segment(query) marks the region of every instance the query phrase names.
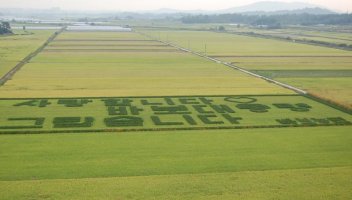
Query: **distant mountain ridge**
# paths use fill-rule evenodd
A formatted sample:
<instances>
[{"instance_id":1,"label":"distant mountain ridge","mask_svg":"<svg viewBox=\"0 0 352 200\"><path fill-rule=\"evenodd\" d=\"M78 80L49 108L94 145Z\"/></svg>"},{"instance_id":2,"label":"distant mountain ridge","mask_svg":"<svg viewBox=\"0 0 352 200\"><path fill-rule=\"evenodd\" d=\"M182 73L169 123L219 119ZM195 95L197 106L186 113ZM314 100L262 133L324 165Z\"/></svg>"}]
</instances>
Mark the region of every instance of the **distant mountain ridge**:
<instances>
[{"instance_id":1,"label":"distant mountain ridge","mask_svg":"<svg viewBox=\"0 0 352 200\"><path fill-rule=\"evenodd\" d=\"M320 15L335 14L337 13L330 10L322 8L314 7L316 8L308 8L293 10L283 10L267 12L263 11L257 11L240 13L238 14L251 15L275 15L294 14L303 14Z\"/></svg>"},{"instance_id":2,"label":"distant mountain ridge","mask_svg":"<svg viewBox=\"0 0 352 200\"><path fill-rule=\"evenodd\" d=\"M12 8L0 8L0 13L4 16L15 16L19 17L32 18L35 16L42 18L49 19L47 18L54 19L61 18L68 15L79 17L84 17L88 15L102 17L102 16L117 15L124 17L131 16L158 18L168 16L177 17L189 15L210 15L231 14L254 15L271 15L294 14L300 14L305 13L314 15L331 14L340 14L338 13L317 5L299 2L290 2L292 3L273 1L263 1L244 6L229 8L230 9L214 10L180 10L167 8L163 8L155 10L135 11L98 11L100 10L92 11L76 11L62 10L58 8L44 9L34 9Z\"/></svg>"},{"instance_id":3,"label":"distant mountain ridge","mask_svg":"<svg viewBox=\"0 0 352 200\"><path fill-rule=\"evenodd\" d=\"M266 14L270 15L281 14L300 14L304 13L313 14L333 14L337 13L321 6L307 3L299 2L289 2L267 1L259 2L243 6L213 11L199 10L180 10L165 8L160 9L152 11L148 11L149 13L172 14L178 13L197 14L224 14L237 13L253 15L258 14Z\"/></svg>"},{"instance_id":4,"label":"distant mountain ridge","mask_svg":"<svg viewBox=\"0 0 352 200\"><path fill-rule=\"evenodd\" d=\"M288 2L268 1L263 1L243 6L230 8L228 9L220 10L220 12L225 13L234 13L253 12L257 11L268 12L272 12L285 10L288 11L303 9L320 7L320 6L307 3L299 2Z\"/></svg>"}]
</instances>

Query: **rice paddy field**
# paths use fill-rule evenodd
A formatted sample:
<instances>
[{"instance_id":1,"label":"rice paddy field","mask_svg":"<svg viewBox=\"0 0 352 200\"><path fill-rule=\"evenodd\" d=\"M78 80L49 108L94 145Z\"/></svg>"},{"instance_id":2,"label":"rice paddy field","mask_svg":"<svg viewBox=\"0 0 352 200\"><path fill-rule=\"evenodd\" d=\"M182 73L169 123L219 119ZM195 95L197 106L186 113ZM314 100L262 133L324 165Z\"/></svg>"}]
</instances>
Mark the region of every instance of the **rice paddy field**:
<instances>
[{"instance_id":1,"label":"rice paddy field","mask_svg":"<svg viewBox=\"0 0 352 200\"><path fill-rule=\"evenodd\" d=\"M82 32L66 31L62 32L0 88L0 199L328 199L350 199L352 183L352 137L351 133L352 117L350 110L307 95L303 95L264 80L171 46L141 34L140 31L201 52L207 40L207 54L244 67L252 63L248 69L303 88L309 85L299 80L320 80L320 87L327 79L338 79L325 90L333 90L348 103L351 99L348 91L350 80L350 52L313 46L281 42L220 33L138 30L134 32ZM329 68L329 63L320 67L318 62L336 63L336 69ZM37 31L32 37L39 37L48 31ZM299 68L293 67L297 62L306 66ZM290 63L283 69L278 62Z\"/></svg>"},{"instance_id":2,"label":"rice paddy field","mask_svg":"<svg viewBox=\"0 0 352 200\"><path fill-rule=\"evenodd\" d=\"M246 94L288 94L292 92L259 79L255 79L225 66L208 61L181 51L177 49L149 39L137 33L112 33L90 32L86 33L76 32L65 32L58 37L41 53L33 59L9 81L0 89L0 97L86 97L95 96L99 97L110 96L153 96L192 95L196 94L207 95ZM64 76L66 81L61 81Z\"/></svg>"},{"instance_id":3,"label":"rice paddy field","mask_svg":"<svg viewBox=\"0 0 352 200\"><path fill-rule=\"evenodd\" d=\"M16 31L15 34L17 35L12 35L0 36L0 75L1 77L5 74L29 54L36 50L36 49L46 41L53 32L54 31L31 31L31 33L26 33L22 31Z\"/></svg>"},{"instance_id":4,"label":"rice paddy field","mask_svg":"<svg viewBox=\"0 0 352 200\"><path fill-rule=\"evenodd\" d=\"M322 30L321 31L322 27L315 27L311 28L303 27L296 27L288 27L281 29L272 30L243 27L244 28L229 28L233 31L238 32L252 32L270 36L274 36L282 38L289 38L293 40L306 40L306 41L310 40L315 41L326 42L340 45L339 44L352 45L352 39L351 35L344 31L340 30L336 30L332 27L326 27L327 31Z\"/></svg>"},{"instance_id":5,"label":"rice paddy field","mask_svg":"<svg viewBox=\"0 0 352 200\"><path fill-rule=\"evenodd\" d=\"M195 51L205 53L210 56L233 64L242 68L250 70L262 75L269 75L269 77L292 85L303 89L315 95L342 105L351 109L352 102L351 89L352 84L351 80L352 64L352 55L351 51L342 50L330 48L269 39L244 36L226 33L220 33L200 31L165 31L161 30L155 31L146 30L144 32L162 40L169 41ZM306 76L313 70L315 70L314 74L321 74L320 71L325 70L320 78L319 75ZM289 73L286 72L291 72L290 77L280 75ZM305 74L303 78L301 74ZM272 73L275 69L275 74Z\"/></svg>"}]
</instances>

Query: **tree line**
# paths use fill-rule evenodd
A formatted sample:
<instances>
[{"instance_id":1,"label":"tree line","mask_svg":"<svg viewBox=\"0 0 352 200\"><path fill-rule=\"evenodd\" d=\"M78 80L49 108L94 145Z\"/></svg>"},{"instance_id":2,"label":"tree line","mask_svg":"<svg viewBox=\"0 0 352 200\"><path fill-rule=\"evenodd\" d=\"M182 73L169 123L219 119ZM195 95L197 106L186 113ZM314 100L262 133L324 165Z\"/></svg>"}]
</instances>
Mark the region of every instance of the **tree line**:
<instances>
[{"instance_id":1,"label":"tree line","mask_svg":"<svg viewBox=\"0 0 352 200\"><path fill-rule=\"evenodd\" d=\"M181 18L182 23L235 23L240 24L263 25L269 26L286 25L316 25L320 24L333 25L352 25L352 14L328 14L324 15L302 14L293 14L271 15L254 15L232 14L221 14L219 15L191 15Z\"/></svg>"},{"instance_id":2,"label":"tree line","mask_svg":"<svg viewBox=\"0 0 352 200\"><path fill-rule=\"evenodd\" d=\"M12 32L11 27L9 22L1 22L0 25L0 35L3 34L11 34Z\"/></svg>"}]
</instances>

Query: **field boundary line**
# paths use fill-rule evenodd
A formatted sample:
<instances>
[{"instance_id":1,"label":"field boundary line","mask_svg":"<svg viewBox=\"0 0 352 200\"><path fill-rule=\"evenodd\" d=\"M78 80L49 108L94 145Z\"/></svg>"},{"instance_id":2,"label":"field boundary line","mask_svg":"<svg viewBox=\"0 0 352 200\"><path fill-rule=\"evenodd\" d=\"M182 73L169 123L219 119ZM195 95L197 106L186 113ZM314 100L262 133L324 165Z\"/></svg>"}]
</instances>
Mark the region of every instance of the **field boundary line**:
<instances>
[{"instance_id":1,"label":"field boundary line","mask_svg":"<svg viewBox=\"0 0 352 200\"><path fill-rule=\"evenodd\" d=\"M51 42L61 33L67 28L65 26L58 31L54 32L46 41L43 45L41 45L38 49L31 53L23 59L14 67L2 77L0 79L0 86L4 85L7 81L11 79L16 73L17 72L34 57L44 50L45 47Z\"/></svg>"},{"instance_id":2,"label":"field boundary line","mask_svg":"<svg viewBox=\"0 0 352 200\"><path fill-rule=\"evenodd\" d=\"M252 76L258 78L262 79L280 86L293 91L297 93L306 95L308 92L290 85L274 80L260 75L249 71L242 68L234 65L230 63L208 56L205 54L199 53L189 49L181 47L177 45L170 42L163 41L159 40L156 38L154 38L151 36L141 32L137 32L149 38L153 39L162 43L167 44L180 50L186 52L196 55L200 57L205 58L219 64L222 64L236 70L240 71L244 73Z\"/></svg>"},{"instance_id":3,"label":"field boundary line","mask_svg":"<svg viewBox=\"0 0 352 200\"><path fill-rule=\"evenodd\" d=\"M16 179L0 180L0 183L11 182L29 182L34 183L32 182L51 181L58 181L83 180L108 179L120 179L118 178L124 179L128 178L151 177L160 177L181 176L185 176L192 175L196 176L209 175L224 175L238 173L264 173L276 171L282 171L280 172L291 171L303 171L320 169L324 170L339 169L348 169L352 168L352 166L350 165L336 165L334 166L321 166L313 167L315 166L309 167L282 168L274 169L268 169L262 170L258 169L254 170L246 169L248 170L230 171L209 172L191 173L193 172L187 173L166 174L162 174L140 175L142 176L137 175L133 175L129 176L129 175L105 177L105 176L92 177L66 178L53 178L31 179Z\"/></svg>"},{"instance_id":4,"label":"field boundary line","mask_svg":"<svg viewBox=\"0 0 352 200\"><path fill-rule=\"evenodd\" d=\"M227 95L180 95L152 96L102 96L82 97L45 97L17 98L0 98L0 100L26 100L31 99L29 100L44 99L49 99L47 100L54 99L90 99L111 98L185 98L194 97L192 98L201 97L299 97L303 95L295 94L254 94L242 95L234 94L236 95L229 94Z\"/></svg>"},{"instance_id":5,"label":"field boundary line","mask_svg":"<svg viewBox=\"0 0 352 200\"><path fill-rule=\"evenodd\" d=\"M140 132L163 131L176 131L199 130L219 130L242 129L257 129L280 128L298 128L321 127L352 127L351 123L347 125L333 124L322 124L318 125L258 125L228 126L196 127L162 128L133 128L127 129L129 128L121 129L116 128L94 129L79 129L75 130L71 129L67 130L47 130L13 131L0 131L0 135L19 134L50 134L71 133L101 133L105 132L106 133L113 132L117 133L122 132Z\"/></svg>"}]
</instances>

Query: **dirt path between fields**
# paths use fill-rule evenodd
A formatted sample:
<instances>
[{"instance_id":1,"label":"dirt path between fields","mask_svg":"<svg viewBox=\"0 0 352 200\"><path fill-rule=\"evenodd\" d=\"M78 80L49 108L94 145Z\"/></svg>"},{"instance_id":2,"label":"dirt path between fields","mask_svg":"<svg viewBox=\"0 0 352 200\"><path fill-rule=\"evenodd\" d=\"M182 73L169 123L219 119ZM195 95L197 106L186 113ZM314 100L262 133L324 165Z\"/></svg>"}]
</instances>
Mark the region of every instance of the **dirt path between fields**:
<instances>
[{"instance_id":1,"label":"dirt path between fields","mask_svg":"<svg viewBox=\"0 0 352 200\"><path fill-rule=\"evenodd\" d=\"M35 51L31 53L26 57L23 59L14 67L7 73L2 77L0 79L0 86L4 85L7 81L11 79L15 74L17 72L27 63L34 57L44 50L45 47L51 42L61 33L67 28L65 27L63 27L63 28L56 32L48 38L48 40Z\"/></svg>"}]
</instances>

